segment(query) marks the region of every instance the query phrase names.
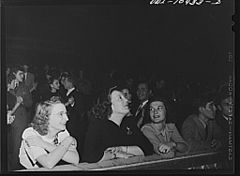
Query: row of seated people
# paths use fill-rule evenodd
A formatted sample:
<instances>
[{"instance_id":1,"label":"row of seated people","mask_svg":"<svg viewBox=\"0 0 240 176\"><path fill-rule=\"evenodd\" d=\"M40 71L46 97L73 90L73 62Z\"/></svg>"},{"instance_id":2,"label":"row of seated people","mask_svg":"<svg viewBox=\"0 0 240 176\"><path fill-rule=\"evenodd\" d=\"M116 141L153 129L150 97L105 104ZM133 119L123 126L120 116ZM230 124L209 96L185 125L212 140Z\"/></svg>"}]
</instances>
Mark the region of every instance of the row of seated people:
<instances>
[{"instance_id":1,"label":"row of seated people","mask_svg":"<svg viewBox=\"0 0 240 176\"><path fill-rule=\"evenodd\" d=\"M72 119L67 116L68 111L65 105L56 97L38 104L32 123L23 133L19 156L20 163L26 168L33 168L42 167L51 168L58 164L65 163L71 163L76 165L80 162L84 162L93 163L116 158L127 158L132 156L143 155L147 156L156 153L160 155L164 158L171 158L175 156L176 152L187 153L191 151L204 150L218 150L226 147L228 141L224 130L221 127L222 124L217 124L216 117L215 95L211 93L206 93L201 95L194 104L196 105L197 113L188 117L184 122L180 132L173 123L167 123L167 102L161 97L154 96L146 101L143 97L145 97L140 85L138 92L140 98L142 96L144 105L138 107L142 107L147 104L146 109L139 109L133 114L130 110L128 97L124 95L123 87L119 86L115 86L108 91L96 104L89 113L89 123L87 127L86 133L81 141L72 134L68 132L72 129L67 125ZM219 104L222 113L227 122L231 121L232 114L233 110L232 99L228 94L223 94L228 96L220 96ZM74 122L78 129L75 133L81 133L80 123ZM80 152L78 146L82 146ZM225 128L228 132L230 130Z\"/></svg>"}]
</instances>

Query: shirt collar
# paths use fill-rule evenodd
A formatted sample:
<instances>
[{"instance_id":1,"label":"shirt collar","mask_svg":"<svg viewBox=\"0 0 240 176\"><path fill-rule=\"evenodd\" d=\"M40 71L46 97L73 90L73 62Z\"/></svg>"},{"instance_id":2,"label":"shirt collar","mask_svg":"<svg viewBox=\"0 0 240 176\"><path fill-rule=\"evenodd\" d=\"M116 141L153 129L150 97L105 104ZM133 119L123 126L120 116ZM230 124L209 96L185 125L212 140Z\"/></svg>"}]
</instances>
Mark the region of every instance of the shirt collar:
<instances>
[{"instance_id":1,"label":"shirt collar","mask_svg":"<svg viewBox=\"0 0 240 176\"><path fill-rule=\"evenodd\" d=\"M66 95L68 96L74 89L75 91L75 87L74 87L70 89L69 89Z\"/></svg>"},{"instance_id":2,"label":"shirt collar","mask_svg":"<svg viewBox=\"0 0 240 176\"><path fill-rule=\"evenodd\" d=\"M145 106L145 104L150 100L145 100L142 104L141 102L141 107Z\"/></svg>"},{"instance_id":3,"label":"shirt collar","mask_svg":"<svg viewBox=\"0 0 240 176\"><path fill-rule=\"evenodd\" d=\"M224 119L228 121L229 117L223 114L224 115L222 115Z\"/></svg>"},{"instance_id":4,"label":"shirt collar","mask_svg":"<svg viewBox=\"0 0 240 176\"><path fill-rule=\"evenodd\" d=\"M156 128L155 128L153 124L151 125L153 129L157 132L157 135L161 134L162 136L166 136L166 133L172 131L174 130L172 128L171 130L168 126L168 124L165 124L165 127L160 131Z\"/></svg>"}]
</instances>

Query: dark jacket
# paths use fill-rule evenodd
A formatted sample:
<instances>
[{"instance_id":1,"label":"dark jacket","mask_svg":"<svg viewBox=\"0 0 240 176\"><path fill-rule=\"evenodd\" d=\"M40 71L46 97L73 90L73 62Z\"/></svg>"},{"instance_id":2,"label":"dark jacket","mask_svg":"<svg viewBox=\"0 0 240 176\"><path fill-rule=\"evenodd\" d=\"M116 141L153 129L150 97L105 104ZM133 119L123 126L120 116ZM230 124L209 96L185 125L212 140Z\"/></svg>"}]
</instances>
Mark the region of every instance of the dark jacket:
<instances>
[{"instance_id":1,"label":"dark jacket","mask_svg":"<svg viewBox=\"0 0 240 176\"><path fill-rule=\"evenodd\" d=\"M190 146L190 151L200 151L207 150L211 149L211 143L213 139L215 139L221 141L222 136L222 132L220 128L217 124L215 120L209 120L207 124L207 133L206 135L206 131L199 119L197 115L190 115L183 123L181 132L183 137Z\"/></svg>"}]
</instances>

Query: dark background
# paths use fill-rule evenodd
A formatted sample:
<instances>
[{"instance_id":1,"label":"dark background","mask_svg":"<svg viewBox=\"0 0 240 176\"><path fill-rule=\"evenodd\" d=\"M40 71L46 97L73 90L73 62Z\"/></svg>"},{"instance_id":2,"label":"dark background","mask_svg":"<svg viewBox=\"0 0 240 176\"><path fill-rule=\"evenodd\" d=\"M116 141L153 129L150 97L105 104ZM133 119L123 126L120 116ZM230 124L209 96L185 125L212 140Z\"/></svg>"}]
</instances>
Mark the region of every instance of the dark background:
<instances>
[{"instance_id":1,"label":"dark background","mask_svg":"<svg viewBox=\"0 0 240 176\"><path fill-rule=\"evenodd\" d=\"M200 6L173 5L168 4L156 5L149 5L149 2L143 3L113 4L115 3L67 4L63 5L59 4L51 5L47 4L37 5L39 4L11 5L5 7L6 55L7 64L26 62L30 64L43 65L47 63L51 65L62 66L66 66L78 69L84 70L86 74L96 78L104 72L108 72L112 69L116 69L126 73L143 73L150 74L154 73L163 77L174 77L177 75L182 75L191 79L206 79L212 81L218 81L227 78L228 71L232 69L232 62L229 62L229 53L233 54L233 35L232 28L233 2L227 0L218 5L213 5L205 3Z\"/></svg>"}]
</instances>

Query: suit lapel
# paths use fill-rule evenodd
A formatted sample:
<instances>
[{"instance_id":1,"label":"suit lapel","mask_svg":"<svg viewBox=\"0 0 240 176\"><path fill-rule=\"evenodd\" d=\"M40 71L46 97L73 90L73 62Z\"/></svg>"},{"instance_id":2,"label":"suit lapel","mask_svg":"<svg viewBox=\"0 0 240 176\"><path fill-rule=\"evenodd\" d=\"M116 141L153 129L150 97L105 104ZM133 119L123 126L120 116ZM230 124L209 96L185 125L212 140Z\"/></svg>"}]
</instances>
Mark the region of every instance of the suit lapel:
<instances>
[{"instance_id":1,"label":"suit lapel","mask_svg":"<svg viewBox=\"0 0 240 176\"><path fill-rule=\"evenodd\" d=\"M194 118L194 120L196 123L198 130L198 132L202 140L206 140L205 139L206 132L203 126L199 120L198 118Z\"/></svg>"}]
</instances>

